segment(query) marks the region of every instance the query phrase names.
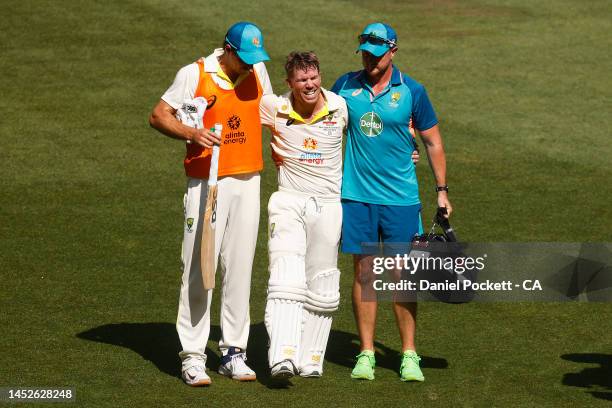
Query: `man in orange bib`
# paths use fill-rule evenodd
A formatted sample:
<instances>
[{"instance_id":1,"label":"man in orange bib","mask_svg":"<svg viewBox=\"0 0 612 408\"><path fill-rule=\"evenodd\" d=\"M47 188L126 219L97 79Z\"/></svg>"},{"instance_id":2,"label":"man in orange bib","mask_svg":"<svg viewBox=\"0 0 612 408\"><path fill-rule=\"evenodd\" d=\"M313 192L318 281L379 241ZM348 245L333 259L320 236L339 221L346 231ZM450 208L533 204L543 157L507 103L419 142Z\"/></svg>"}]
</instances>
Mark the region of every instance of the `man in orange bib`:
<instances>
[{"instance_id":1,"label":"man in orange bib","mask_svg":"<svg viewBox=\"0 0 612 408\"><path fill-rule=\"evenodd\" d=\"M155 107L150 117L150 125L167 136L186 142L185 170L188 180L184 201L185 217L182 255L183 273L178 312L177 329L181 343L182 377L186 384L193 386L209 385L211 381L205 370L206 357L205 350L210 330L210 310L212 290L203 290L200 262L200 241L206 201L206 188L210 165L212 144L220 144L219 170L215 241L216 258L221 260L221 337L219 344L222 354L219 373L241 381L254 381L256 375L246 364L246 349L250 325L249 304L251 274L259 221L260 195L260 172L263 168L261 123L259 115L259 103L263 95L272 93L272 87L263 61L270 60L263 46L263 37L258 27L249 22L239 22L229 28L222 49L217 49L210 55L180 69L173 83ZM201 129L197 129L177 119L177 112L192 100L201 96L208 102ZM222 135L219 139L210 129L217 123L224 125Z\"/></svg>"}]
</instances>

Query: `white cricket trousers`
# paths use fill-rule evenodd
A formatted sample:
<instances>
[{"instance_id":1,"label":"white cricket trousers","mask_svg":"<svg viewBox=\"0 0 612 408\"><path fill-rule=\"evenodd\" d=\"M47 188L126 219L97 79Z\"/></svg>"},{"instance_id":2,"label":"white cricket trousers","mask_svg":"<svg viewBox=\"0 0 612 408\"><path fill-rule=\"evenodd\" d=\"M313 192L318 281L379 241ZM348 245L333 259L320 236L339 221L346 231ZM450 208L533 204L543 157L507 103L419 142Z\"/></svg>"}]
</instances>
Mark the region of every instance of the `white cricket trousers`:
<instances>
[{"instance_id":1,"label":"white cricket trousers","mask_svg":"<svg viewBox=\"0 0 612 408\"><path fill-rule=\"evenodd\" d=\"M249 302L252 267L258 231L260 206L260 177L258 172L242 175L228 176L218 179L215 241L215 267L220 260L221 282L221 300L220 317L221 337L219 344L221 351L230 347L247 348L250 323ZM185 219L182 252L183 271L176 328L181 342L182 350L179 354L184 363L191 358L197 358L206 361L205 350L210 331L210 309L213 290L204 291L201 273L200 256L201 237L207 193L207 180L203 179L188 178L187 191L184 198Z\"/></svg>"},{"instance_id":2,"label":"white cricket trousers","mask_svg":"<svg viewBox=\"0 0 612 408\"><path fill-rule=\"evenodd\" d=\"M332 323L331 313L337 309L339 301L339 283L340 273L337 268L338 246L341 232L342 208L339 196L322 197L280 188L277 192L273 193L268 204L269 220L269 244L270 276L265 316L265 322L270 338L270 346L268 355L270 367L284 360L290 360L301 373L309 366L322 375L323 360Z\"/></svg>"},{"instance_id":3,"label":"white cricket trousers","mask_svg":"<svg viewBox=\"0 0 612 408\"><path fill-rule=\"evenodd\" d=\"M322 270L337 268L338 248L341 233L342 209L339 196L319 197L308 194L287 189L281 188L270 197L268 206L269 220L269 249L270 265L274 264L278 257L288 253L297 255L305 258L305 267L306 279L309 280Z\"/></svg>"}]
</instances>

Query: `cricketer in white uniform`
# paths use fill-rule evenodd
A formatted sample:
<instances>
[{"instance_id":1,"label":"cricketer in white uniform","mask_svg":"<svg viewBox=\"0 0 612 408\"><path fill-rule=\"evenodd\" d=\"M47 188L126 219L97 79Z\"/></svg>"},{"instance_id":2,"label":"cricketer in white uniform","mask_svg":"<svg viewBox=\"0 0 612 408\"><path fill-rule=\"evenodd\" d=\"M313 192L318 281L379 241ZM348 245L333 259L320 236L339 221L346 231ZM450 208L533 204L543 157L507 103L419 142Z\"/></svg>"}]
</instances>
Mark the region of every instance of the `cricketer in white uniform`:
<instances>
[{"instance_id":1,"label":"cricketer in white uniform","mask_svg":"<svg viewBox=\"0 0 612 408\"><path fill-rule=\"evenodd\" d=\"M269 360L272 377L285 379L297 374L306 377L322 376L324 355L332 323L332 312L338 309L340 272L337 267L338 246L341 232L342 212L340 193L342 174L342 136L347 124L348 113L344 99L322 88L318 60L314 52L290 53L285 66L290 93L282 96L264 95L259 106L262 124L270 128L273 134L271 147L278 165L278 191L272 194L268 205L269 219L269 249L270 273L265 321L270 339Z\"/></svg>"},{"instance_id":2,"label":"cricketer in white uniform","mask_svg":"<svg viewBox=\"0 0 612 408\"><path fill-rule=\"evenodd\" d=\"M218 49L212 54L180 69L173 83L163 96L150 117L151 125L170 137L188 141L185 167L188 178L184 203L185 219L182 252L183 272L176 326L182 348L180 354L183 380L190 386L210 385L210 379L206 372L206 359L205 348L210 334L210 308L213 290L203 290L200 263L200 248L203 214L205 208L211 143L220 143L219 172L215 239L216 261L220 260L222 273L220 322L221 334L219 345L222 355L219 372L236 380L247 381L255 380L255 374L245 363L250 322L249 303L252 263L255 251L259 219L260 197L260 181L259 172L263 166L261 146L262 141L259 105L262 95L273 93L263 61L269 59L263 47L263 36L254 24L242 22L231 26L226 35L223 49ZM203 98L209 102L204 117L204 129L193 130L193 123L181 123L174 115L186 122L194 115L181 111L196 98ZM222 140L215 140L215 135L207 130L217 121L223 124Z\"/></svg>"}]
</instances>

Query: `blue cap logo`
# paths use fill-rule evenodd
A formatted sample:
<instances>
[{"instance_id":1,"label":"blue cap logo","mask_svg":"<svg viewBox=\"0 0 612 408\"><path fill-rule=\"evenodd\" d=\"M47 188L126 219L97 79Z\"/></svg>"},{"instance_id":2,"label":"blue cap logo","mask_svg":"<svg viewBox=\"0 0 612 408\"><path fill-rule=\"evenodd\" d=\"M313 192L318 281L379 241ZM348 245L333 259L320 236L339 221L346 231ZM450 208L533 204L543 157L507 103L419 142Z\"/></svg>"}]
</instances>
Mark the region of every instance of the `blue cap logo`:
<instances>
[{"instance_id":1,"label":"blue cap logo","mask_svg":"<svg viewBox=\"0 0 612 408\"><path fill-rule=\"evenodd\" d=\"M377 57L384 55L388 51L397 46L397 35L394 29L385 23L372 23L365 27L361 34L358 37L360 45L357 51L366 51Z\"/></svg>"},{"instance_id":2,"label":"blue cap logo","mask_svg":"<svg viewBox=\"0 0 612 408\"><path fill-rule=\"evenodd\" d=\"M247 22L238 22L230 27L226 35L225 40L236 52L240 59L245 63L251 65L261 62L266 61L270 59L264 48L263 36L260 30L255 24Z\"/></svg>"}]
</instances>

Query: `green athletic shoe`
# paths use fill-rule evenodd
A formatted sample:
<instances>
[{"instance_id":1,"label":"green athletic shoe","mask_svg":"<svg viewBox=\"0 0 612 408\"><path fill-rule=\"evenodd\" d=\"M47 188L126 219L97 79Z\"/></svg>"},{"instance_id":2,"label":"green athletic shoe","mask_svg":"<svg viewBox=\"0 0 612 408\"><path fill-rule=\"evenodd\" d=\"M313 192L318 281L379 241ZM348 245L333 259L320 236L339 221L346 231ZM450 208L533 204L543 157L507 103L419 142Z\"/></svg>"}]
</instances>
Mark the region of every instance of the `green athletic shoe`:
<instances>
[{"instance_id":1,"label":"green athletic shoe","mask_svg":"<svg viewBox=\"0 0 612 408\"><path fill-rule=\"evenodd\" d=\"M403 353L402 357L402 361L400 369L400 375L402 381L416 381L423 382L425 379L419 366L419 362L421 359L416 352L411 350L408 350Z\"/></svg>"},{"instance_id":2,"label":"green athletic shoe","mask_svg":"<svg viewBox=\"0 0 612 408\"><path fill-rule=\"evenodd\" d=\"M355 366L351 374L351 378L355 379L359 379L374 380L374 376L375 358L374 352L370 350L364 350L356 357L357 361Z\"/></svg>"}]
</instances>

